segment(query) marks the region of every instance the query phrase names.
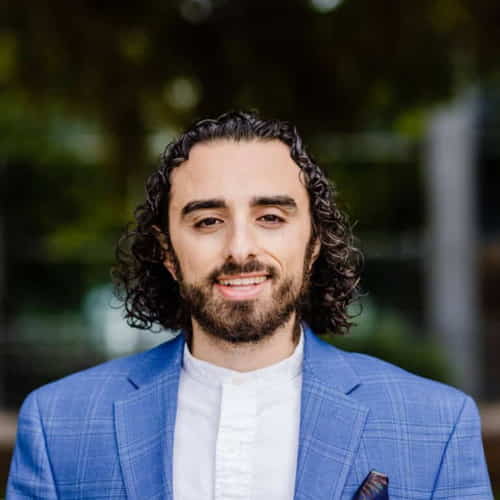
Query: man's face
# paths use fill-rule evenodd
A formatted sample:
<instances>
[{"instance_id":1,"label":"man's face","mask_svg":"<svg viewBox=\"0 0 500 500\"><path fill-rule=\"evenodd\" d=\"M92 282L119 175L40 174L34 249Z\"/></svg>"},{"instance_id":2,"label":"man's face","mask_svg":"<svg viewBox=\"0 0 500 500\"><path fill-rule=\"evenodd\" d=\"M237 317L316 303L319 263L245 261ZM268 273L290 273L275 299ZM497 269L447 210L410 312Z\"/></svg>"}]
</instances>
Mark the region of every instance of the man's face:
<instances>
[{"instance_id":1,"label":"man's face","mask_svg":"<svg viewBox=\"0 0 500 500\"><path fill-rule=\"evenodd\" d=\"M293 317L297 304L306 288L308 271L319 246L311 241L311 223L308 194L299 178L300 170L290 156L288 147L279 141L236 141L222 140L193 146L187 161L171 172L172 185L169 209L169 230L173 254L164 264L179 282L182 295L190 307L192 318L207 333L234 343L257 341L271 334Z\"/></svg>"}]
</instances>

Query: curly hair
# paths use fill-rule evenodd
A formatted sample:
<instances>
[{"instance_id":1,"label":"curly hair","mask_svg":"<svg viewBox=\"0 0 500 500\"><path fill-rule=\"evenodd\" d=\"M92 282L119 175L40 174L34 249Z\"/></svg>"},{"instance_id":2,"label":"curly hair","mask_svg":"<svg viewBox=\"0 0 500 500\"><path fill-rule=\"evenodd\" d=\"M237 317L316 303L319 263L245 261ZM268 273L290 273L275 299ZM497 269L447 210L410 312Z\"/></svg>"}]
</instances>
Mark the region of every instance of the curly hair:
<instances>
[{"instance_id":1,"label":"curly hair","mask_svg":"<svg viewBox=\"0 0 500 500\"><path fill-rule=\"evenodd\" d=\"M253 112L234 111L223 114L215 119L204 119L195 123L176 140L169 144L162 155L159 169L150 176L146 183L146 200L135 209L135 224L127 227L116 248L117 263L112 272L117 296L124 303L126 320L130 326L142 329L151 329L158 326L173 330L182 329L190 331L191 321L189 311L180 294L179 286L166 269L163 263L166 257L165 244L169 247L168 209L171 186L170 177L171 171L187 160L191 149L195 144L219 140L246 141L257 140L264 141L279 140L288 146L291 157L301 170L301 177L309 195L313 237L319 238L321 245L320 252L311 270L309 292L298 313L300 318L308 323L316 333L346 334L350 328L353 315L348 310L348 305L358 298L362 254L353 244L353 237L347 217L337 206L335 188L306 150L296 128L288 122L263 119ZM160 238L157 228L161 228Z\"/></svg>"}]
</instances>

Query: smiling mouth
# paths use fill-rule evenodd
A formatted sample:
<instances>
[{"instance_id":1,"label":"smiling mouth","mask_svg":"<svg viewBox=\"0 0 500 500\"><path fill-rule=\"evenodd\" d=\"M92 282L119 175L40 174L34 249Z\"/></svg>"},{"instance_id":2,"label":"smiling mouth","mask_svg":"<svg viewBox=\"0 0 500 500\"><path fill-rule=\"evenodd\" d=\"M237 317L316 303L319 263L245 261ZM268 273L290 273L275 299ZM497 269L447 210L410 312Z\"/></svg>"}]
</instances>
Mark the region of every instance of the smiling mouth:
<instances>
[{"instance_id":1,"label":"smiling mouth","mask_svg":"<svg viewBox=\"0 0 500 500\"><path fill-rule=\"evenodd\" d=\"M270 275L258 275L254 276L242 276L232 277L226 276L216 280L216 286L219 291L226 299L233 300L247 300L252 299L258 296L264 287L266 282L270 279Z\"/></svg>"},{"instance_id":2,"label":"smiling mouth","mask_svg":"<svg viewBox=\"0 0 500 500\"><path fill-rule=\"evenodd\" d=\"M223 286L237 287L238 286L248 286L257 285L267 280L269 276L257 276L253 277L244 277L221 279L217 279L217 283Z\"/></svg>"}]
</instances>

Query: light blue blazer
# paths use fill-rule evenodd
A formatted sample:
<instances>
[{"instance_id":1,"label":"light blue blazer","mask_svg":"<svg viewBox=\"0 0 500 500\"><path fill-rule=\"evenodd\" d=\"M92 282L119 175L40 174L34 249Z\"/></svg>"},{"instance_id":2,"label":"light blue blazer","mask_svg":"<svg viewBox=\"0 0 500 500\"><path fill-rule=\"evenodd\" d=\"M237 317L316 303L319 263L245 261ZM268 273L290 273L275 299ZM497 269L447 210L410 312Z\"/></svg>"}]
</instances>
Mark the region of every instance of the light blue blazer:
<instances>
[{"instance_id":1,"label":"light blue blazer","mask_svg":"<svg viewBox=\"0 0 500 500\"><path fill-rule=\"evenodd\" d=\"M344 352L325 343L305 327L305 335L300 434L295 493L295 500L351 500L371 469L389 476L389 498L394 499L491 499L492 495L482 447L479 416L475 404L468 396L447 386L412 375L392 365L365 355ZM40 388L28 396L20 412L16 447L9 476L7 499L173 499L172 456L177 396L184 341L181 335L176 338L144 353L112 361Z\"/></svg>"}]
</instances>

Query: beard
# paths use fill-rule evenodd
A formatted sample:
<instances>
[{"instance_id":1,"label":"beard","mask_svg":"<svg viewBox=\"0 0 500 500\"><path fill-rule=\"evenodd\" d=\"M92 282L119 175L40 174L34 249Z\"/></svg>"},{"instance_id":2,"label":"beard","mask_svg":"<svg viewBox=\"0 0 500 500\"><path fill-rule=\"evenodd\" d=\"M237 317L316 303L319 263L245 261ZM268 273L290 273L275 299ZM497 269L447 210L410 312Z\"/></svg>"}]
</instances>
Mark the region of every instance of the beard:
<instances>
[{"instance_id":1,"label":"beard","mask_svg":"<svg viewBox=\"0 0 500 500\"><path fill-rule=\"evenodd\" d=\"M226 262L223 266L215 270L204 280L195 284L186 283L183 279L178 261L175 257L177 270L178 282L186 311L199 325L206 333L215 338L234 344L257 343L270 336L289 321L293 313L299 313L307 299L310 275L309 270L313 245L309 243L306 249L302 276L280 278L279 274L274 267L265 265L254 259L248 261L241 265L231 261ZM232 301L220 296L213 291L219 275L229 276L253 272L265 272L274 288L270 300L263 301L258 299ZM298 333L298 329L294 328L294 336Z\"/></svg>"}]
</instances>

